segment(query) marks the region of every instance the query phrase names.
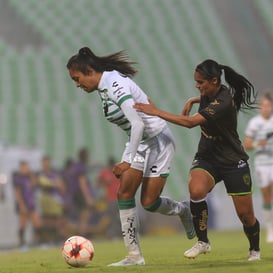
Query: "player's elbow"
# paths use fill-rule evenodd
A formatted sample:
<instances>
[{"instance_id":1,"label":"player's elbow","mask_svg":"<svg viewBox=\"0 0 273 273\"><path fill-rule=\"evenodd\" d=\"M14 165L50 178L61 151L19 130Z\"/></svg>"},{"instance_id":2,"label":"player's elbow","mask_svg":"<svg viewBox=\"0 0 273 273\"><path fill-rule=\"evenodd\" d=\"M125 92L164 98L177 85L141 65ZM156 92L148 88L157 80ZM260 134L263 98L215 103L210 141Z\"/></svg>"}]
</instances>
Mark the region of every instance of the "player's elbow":
<instances>
[{"instance_id":1,"label":"player's elbow","mask_svg":"<svg viewBox=\"0 0 273 273\"><path fill-rule=\"evenodd\" d=\"M142 120L138 120L134 122L133 127L137 128L138 130L143 131L145 126L143 121Z\"/></svg>"},{"instance_id":2,"label":"player's elbow","mask_svg":"<svg viewBox=\"0 0 273 273\"><path fill-rule=\"evenodd\" d=\"M200 124L197 124L193 121L189 120L185 122L184 122L181 124L182 126L190 129L195 127Z\"/></svg>"},{"instance_id":3,"label":"player's elbow","mask_svg":"<svg viewBox=\"0 0 273 273\"><path fill-rule=\"evenodd\" d=\"M202 116L200 114L196 114L192 116L186 116L188 117L183 116L181 120L181 123L182 121L184 127L188 128L192 128L200 125L206 122L206 119Z\"/></svg>"},{"instance_id":4,"label":"player's elbow","mask_svg":"<svg viewBox=\"0 0 273 273\"><path fill-rule=\"evenodd\" d=\"M185 127L190 129L196 126L197 125L195 125L192 123L188 123L188 125L187 123Z\"/></svg>"}]
</instances>

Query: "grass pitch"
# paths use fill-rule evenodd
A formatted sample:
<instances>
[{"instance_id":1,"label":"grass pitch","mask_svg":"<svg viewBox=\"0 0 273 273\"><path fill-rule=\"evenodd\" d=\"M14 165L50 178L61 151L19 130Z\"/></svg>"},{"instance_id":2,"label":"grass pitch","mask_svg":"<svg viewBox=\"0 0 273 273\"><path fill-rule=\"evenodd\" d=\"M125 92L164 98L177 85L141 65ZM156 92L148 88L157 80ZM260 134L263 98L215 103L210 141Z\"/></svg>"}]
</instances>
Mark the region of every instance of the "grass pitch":
<instances>
[{"instance_id":1,"label":"grass pitch","mask_svg":"<svg viewBox=\"0 0 273 273\"><path fill-rule=\"evenodd\" d=\"M248 262L246 257L248 253L248 243L242 231L210 231L209 233L212 249L211 253L199 256L193 260L189 260L183 257L183 252L195 243L197 239L187 240L184 234L164 236L144 237L141 238L142 249L146 262L146 266L114 267L107 267L107 264L123 259L126 254L125 248L122 240L116 241L100 241L92 240L95 248L95 255L93 260L89 265L84 268L74 268L67 265L63 259L60 248L53 248L45 250L37 249L32 249L26 252L14 251L4 252L0 253L0 273L72 273L96 272L101 273L108 272L115 273L126 272L139 273L143 272L156 273L176 273L180 272L187 273L237 273L264 272L266 273L273 272L273 244L269 244L265 243L264 234L261 235L261 250L262 260L258 261Z\"/></svg>"}]
</instances>

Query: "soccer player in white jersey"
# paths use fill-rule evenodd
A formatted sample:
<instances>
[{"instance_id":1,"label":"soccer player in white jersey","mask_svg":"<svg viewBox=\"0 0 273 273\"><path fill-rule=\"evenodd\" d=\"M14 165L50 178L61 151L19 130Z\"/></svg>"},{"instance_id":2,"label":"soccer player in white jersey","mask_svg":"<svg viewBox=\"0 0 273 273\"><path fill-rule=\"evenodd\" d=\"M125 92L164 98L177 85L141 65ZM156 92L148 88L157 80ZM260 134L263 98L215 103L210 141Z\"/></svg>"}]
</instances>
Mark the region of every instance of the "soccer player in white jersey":
<instances>
[{"instance_id":1,"label":"soccer player in white jersey","mask_svg":"<svg viewBox=\"0 0 273 273\"><path fill-rule=\"evenodd\" d=\"M266 93L260 100L259 106L259 114L251 119L248 124L245 131L246 136L244 142L245 148L248 150L254 150L255 153L254 158L255 172L256 180L261 190L263 201L263 217L266 230L266 241L272 243L273 243L273 216L272 212L273 176L273 101L270 93Z\"/></svg>"},{"instance_id":2,"label":"soccer player in white jersey","mask_svg":"<svg viewBox=\"0 0 273 273\"><path fill-rule=\"evenodd\" d=\"M128 134L129 138L122 156L121 162L115 165L113 169L114 174L120 179L120 186L118 192L118 205L120 213L121 227L125 245L128 251L128 256L124 259L118 262L110 264L109 266L145 265L145 261L140 248L139 239L139 231L135 201L135 194L141 184L141 204L147 211L156 212L167 215L175 215L179 216L186 231L187 236L190 240L195 237L195 233L188 201L178 202L161 195L163 189L170 171L170 166L174 155L175 145L172 134L166 122L160 118L144 114L136 111L132 106L137 102L147 103L148 99L146 95L136 83L131 79L137 72L133 66L133 62L128 61L127 55L122 51L106 56L100 57L95 55L88 47L80 48L78 53L70 58L67 64L67 68L71 78L75 81L76 85L88 93L98 90L97 91L101 99L104 115L107 120L117 125Z\"/></svg>"}]
</instances>

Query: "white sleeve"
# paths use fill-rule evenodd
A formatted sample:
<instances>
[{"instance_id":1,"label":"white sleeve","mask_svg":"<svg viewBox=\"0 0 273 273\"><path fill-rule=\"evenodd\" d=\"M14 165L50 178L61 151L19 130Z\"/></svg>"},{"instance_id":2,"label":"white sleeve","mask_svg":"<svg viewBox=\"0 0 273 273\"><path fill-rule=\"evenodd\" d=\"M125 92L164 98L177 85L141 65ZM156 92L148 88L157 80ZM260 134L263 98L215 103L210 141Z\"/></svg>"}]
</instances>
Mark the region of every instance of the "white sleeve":
<instances>
[{"instance_id":1,"label":"white sleeve","mask_svg":"<svg viewBox=\"0 0 273 273\"><path fill-rule=\"evenodd\" d=\"M135 156L140 142L143 136L144 126L144 124L141 118L137 112L133 107L134 103L134 99L127 99L120 106L126 117L129 120L131 124L131 133L130 137L129 146L127 149L129 156L130 160L131 161L127 163L131 163Z\"/></svg>"}]
</instances>

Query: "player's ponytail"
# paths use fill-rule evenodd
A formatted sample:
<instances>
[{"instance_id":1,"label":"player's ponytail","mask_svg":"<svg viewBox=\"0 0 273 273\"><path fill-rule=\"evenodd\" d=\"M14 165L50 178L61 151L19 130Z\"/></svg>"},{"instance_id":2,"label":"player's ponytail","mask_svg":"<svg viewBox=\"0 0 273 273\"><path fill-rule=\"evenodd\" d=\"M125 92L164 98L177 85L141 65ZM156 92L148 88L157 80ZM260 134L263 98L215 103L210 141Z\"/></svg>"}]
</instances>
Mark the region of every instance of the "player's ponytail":
<instances>
[{"instance_id":1,"label":"player's ponytail","mask_svg":"<svg viewBox=\"0 0 273 273\"><path fill-rule=\"evenodd\" d=\"M248 109L252 109L257 107L256 103L256 99L257 95L255 91L254 86L245 77L239 74L234 70L230 67L225 65L220 65L220 69L221 68L224 70L225 80L228 84L232 93L232 94L237 111L241 109L247 110Z\"/></svg>"},{"instance_id":2,"label":"player's ponytail","mask_svg":"<svg viewBox=\"0 0 273 273\"><path fill-rule=\"evenodd\" d=\"M244 109L252 109L257 107L256 103L256 99L257 95L252 84L243 76L237 73L235 70L228 66L219 64L216 61L208 59L197 65L195 70L203 76L207 80L211 80L216 77L218 84L221 84L222 71L224 71L224 77L226 82L229 86L237 111Z\"/></svg>"},{"instance_id":3,"label":"player's ponytail","mask_svg":"<svg viewBox=\"0 0 273 273\"><path fill-rule=\"evenodd\" d=\"M99 72L116 70L125 75L131 77L135 75L137 71L133 66L135 63L128 60L128 56L125 51L120 51L116 53L106 56L99 57L94 54L91 49L87 47L84 47L79 50L77 54L73 56L68 60L67 67L70 71L70 69L78 70L85 74L88 74L88 67L90 67L96 71Z\"/></svg>"}]
</instances>

